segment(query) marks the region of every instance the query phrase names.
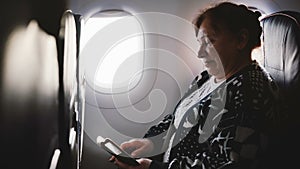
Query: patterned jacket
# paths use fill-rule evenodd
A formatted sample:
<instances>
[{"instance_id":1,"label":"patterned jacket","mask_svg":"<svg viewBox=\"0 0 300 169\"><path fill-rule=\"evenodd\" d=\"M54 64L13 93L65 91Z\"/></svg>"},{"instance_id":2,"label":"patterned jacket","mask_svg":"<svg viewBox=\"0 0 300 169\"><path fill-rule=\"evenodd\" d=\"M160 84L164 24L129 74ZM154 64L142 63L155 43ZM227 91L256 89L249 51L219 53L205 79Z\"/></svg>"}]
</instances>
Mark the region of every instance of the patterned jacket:
<instances>
[{"instance_id":1,"label":"patterned jacket","mask_svg":"<svg viewBox=\"0 0 300 169\"><path fill-rule=\"evenodd\" d=\"M268 135L273 129L277 108L277 94L278 90L276 85L268 74L255 61L250 64L229 78L217 88L186 111L178 128L174 130L174 113L166 116L159 124L154 126L149 129L145 136L154 142L155 146L165 151L165 144L169 144L170 135L175 134L168 162L163 163L154 160L150 165L150 169L167 168L183 168L181 169L190 168L208 169L223 168L242 168L240 169L260 168L264 167L262 161L264 157L268 143ZM211 77L205 71L201 73L201 78L196 77L189 89L184 96L182 100L196 90Z\"/></svg>"}]
</instances>

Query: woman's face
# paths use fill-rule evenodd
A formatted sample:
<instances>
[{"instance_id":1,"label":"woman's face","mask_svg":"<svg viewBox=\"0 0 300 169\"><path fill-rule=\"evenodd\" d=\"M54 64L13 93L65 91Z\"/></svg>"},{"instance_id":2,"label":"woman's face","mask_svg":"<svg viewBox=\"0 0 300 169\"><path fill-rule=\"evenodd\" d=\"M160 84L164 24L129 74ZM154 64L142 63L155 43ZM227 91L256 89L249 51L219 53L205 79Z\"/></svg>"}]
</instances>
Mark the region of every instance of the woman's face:
<instances>
[{"instance_id":1,"label":"woman's face","mask_svg":"<svg viewBox=\"0 0 300 169\"><path fill-rule=\"evenodd\" d=\"M224 30L217 31L210 25L212 25L209 19L205 19L200 26L197 36L197 39L200 45L198 53L198 58L200 58L209 73L217 78L224 78L227 72L229 72L234 64L237 50L236 49L236 39L234 35L228 31Z\"/></svg>"}]
</instances>

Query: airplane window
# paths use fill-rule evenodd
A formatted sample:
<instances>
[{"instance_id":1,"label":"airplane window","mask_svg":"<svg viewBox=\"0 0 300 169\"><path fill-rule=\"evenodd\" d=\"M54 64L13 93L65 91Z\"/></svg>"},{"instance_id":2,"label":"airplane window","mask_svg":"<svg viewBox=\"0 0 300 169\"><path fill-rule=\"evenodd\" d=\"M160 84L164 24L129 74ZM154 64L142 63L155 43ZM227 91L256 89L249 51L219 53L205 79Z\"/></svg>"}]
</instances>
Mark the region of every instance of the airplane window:
<instances>
[{"instance_id":1,"label":"airplane window","mask_svg":"<svg viewBox=\"0 0 300 169\"><path fill-rule=\"evenodd\" d=\"M130 90L137 85L142 76L144 49L144 40L142 27L138 20L134 16L122 11L113 11L108 11L100 12L88 19L84 25L83 37L81 45L83 51L88 46L96 46L91 54L95 55L92 59L88 59L92 62L98 62L96 63L87 63L86 67L94 66L93 72L88 73L94 75L89 79L93 81L94 88L101 92L108 93L114 93L125 92Z\"/></svg>"},{"instance_id":2,"label":"airplane window","mask_svg":"<svg viewBox=\"0 0 300 169\"><path fill-rule=\"evenodd\" d=\"M260 47L258 47L254 49L253 50L251 54L252 59L257 61L259 64L263 65L264 63L264 58L262 52L262 48Z\"/></svg>"}]
</instances>

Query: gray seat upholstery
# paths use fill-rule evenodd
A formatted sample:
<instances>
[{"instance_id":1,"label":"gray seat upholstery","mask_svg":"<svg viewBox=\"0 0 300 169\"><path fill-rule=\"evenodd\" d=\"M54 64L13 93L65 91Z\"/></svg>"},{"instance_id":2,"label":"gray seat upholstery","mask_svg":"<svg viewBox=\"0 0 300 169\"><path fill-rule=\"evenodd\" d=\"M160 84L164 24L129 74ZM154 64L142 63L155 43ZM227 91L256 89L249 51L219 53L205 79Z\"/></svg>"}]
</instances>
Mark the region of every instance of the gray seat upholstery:
<instances>
[{"instance_id":1,"label":"gray seat upholstery","mask_svg":"<svg viewBox=\"0 0 300 169\"><path fill-rule=\"evenodd\" d=\"M291 168L297 163L297 159L299 156L300 139L297 139L300 127L300 110L299 106L300 94L300 24L300 13L292 11L281 11L267 16L261 20L262 28L263 26L263 43L262 47L264 55L264 67L271 75L277 83L279 87L281 102L282 100L281 111L287 116L282 121L280 128L273 138L273 146L272 152L273 156L269 159L273 164L272 168Z\"/></svg>"}]
</instances>

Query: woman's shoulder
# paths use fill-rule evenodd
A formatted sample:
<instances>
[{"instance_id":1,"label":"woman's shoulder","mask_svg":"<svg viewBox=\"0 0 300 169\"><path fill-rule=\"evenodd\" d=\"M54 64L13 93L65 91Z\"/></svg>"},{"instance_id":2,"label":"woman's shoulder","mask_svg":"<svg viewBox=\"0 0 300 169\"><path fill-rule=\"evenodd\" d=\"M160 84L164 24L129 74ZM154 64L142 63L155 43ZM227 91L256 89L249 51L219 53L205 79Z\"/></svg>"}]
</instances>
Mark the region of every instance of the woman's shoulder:
<instances>
[{"instance_id":1,"label":"woman's shoulder","mask_svg":"<svg viewBox=\"0 0 300 169\"><path fill-rule=\"evenodd\" d=\"M260 66L257 62L253 62L252 64L242 70L237 74L232 79L228 84L228 86L232 86L234 87L229 87L234 90L238 90L238 91L243 93L247 97L251 96L256 97L266 97L271 96L277 93L278 92L278 88L276 84L268 72L266 72L264 68Z\"/></svg>"},{"instance_id":2,"label":"woman's shoulder","mask_svg":"<svg viewBox=\"0 0 300 169\"><path fill-rule=\"evenodd\" d=\"M247 72L245 76L248 81L248 87L251 87L251 91L264 92L269 92L270 90L275 91L279 90L275 82L268 72L261 66L256 62L255 62L251 65L251 69Z\"/></svg>"},{"instance_id":3,"label":"woman's shoulder","mask_svg":"<svg viewBox=\"0 0 300 169\"><path fill-rule=\"evenodd\" d=\"M243 83L246 85L257 87L262 85L263 84L274 83L273 79L271 77L268 72L255 61L254 61L249 65L247 66L231 77L226 81L229 83L237 84L238 82Z\"/></svg>"}]
</instances>

